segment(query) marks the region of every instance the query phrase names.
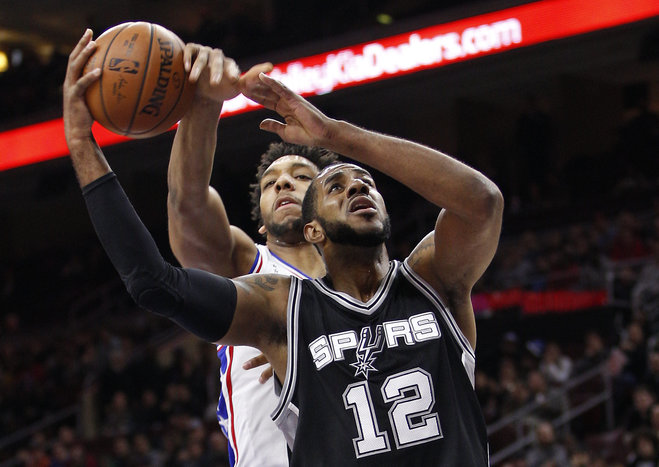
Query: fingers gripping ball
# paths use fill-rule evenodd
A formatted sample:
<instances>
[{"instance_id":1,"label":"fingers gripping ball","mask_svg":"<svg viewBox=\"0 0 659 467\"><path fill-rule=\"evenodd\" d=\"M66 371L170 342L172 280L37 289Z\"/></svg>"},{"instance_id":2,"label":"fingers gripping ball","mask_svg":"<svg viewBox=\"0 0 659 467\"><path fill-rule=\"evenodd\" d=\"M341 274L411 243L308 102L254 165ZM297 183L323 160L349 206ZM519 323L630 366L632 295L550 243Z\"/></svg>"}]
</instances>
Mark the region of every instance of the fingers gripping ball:
<instances>
[{"instance_id":1,"label":"fingers gripping ball","mask_svg":"<svg viewBox=\"0 0 659 467\"><path fill-rule=\"evenodd\" d=\"M188 108L194 95L194 86L188 83L183 60L184 43L174 33L159 25L145 22L131 22L120 24L107 30L96 39L97 49L85 66L84 73L98 67L101 71L100 78L86 90L86 101L93 118L110 131L133 138L147 138L163 133L179 121Z\"/></svg>"}]
</instances>

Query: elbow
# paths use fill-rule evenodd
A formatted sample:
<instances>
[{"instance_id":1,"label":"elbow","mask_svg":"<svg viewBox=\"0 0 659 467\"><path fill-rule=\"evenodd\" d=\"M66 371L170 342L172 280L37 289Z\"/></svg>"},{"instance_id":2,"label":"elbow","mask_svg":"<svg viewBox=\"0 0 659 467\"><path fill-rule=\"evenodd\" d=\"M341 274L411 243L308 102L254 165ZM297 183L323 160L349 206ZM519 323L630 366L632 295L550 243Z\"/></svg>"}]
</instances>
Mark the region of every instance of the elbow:
<instances>
[{"instance_id":1,"label":"elbow","mask_svg":"<svg viewBox=\"0 0 659 467\"><path fill-rule=\"evenodd\" d=\"M479 182L479 186L477 190L475 216L479 222L488 222L494 220L500 220L502 217L504 206L504 198L499 188L493 182L486 178Z\"/></svg>"},{"instance_id":2,"label":"elbow","mask_svg":"<svg viewBox=\"0 0 659 467\"><path fill-rule=\"evenodd\" d=\"M182 218L191 218L203 216L211 195L212 188L206 184L199 186L190 183L174 182L169 176L168 185L167 204L168 214L173 214Z\"/></svg>"},{"instance_id":3,"label":"elbow","mask_svg":"<svg viewBox=\"0 0 659 467\"><path fill-rule=\"evenodd\" d=\"M167 204L168 214L171 218L173 216L181 218L192 217L195 213L195 208L199 204L195 205L190 196L183 196L178 190L169 188L167 199Z\"/></svg>"},{"instance_id":4,"label":"elbow","mask_svg":"<svg viewBox=\"0 0 659 467\"><path fill-rule=\"evenodd\" d=\"M163 280L158 278L156 274L151 273L145 270L137 270L126 277L122 277L123 281L128 292L138 306L160 316L169 317L175 314L179 304L180 298Z\"/></svg>"}]
</instances>

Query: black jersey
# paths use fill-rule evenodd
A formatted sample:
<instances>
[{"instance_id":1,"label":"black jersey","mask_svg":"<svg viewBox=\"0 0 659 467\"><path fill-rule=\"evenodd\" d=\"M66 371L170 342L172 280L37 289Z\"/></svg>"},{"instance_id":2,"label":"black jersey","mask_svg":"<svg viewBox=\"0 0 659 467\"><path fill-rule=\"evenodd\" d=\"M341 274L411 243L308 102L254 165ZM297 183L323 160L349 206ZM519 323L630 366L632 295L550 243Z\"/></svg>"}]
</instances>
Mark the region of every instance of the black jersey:
<instances>
[{"instance_id":1,"label":"black jersey","mask_svg":"<svg viewBox=\"0 0 659 467\"><path fill-rule=\"evenodd\" d=\"M473 351L448 310L434 291L405 263L393 262L377 293L365 304L343 293L332 290L323 280L303 280L292 278L288 312L288 359L287 374L273 419L284 432L292 449L291 465L296 466L461 466L484 466L489 465L485 423L473 388L475 359Z\"/></svg>"}]
</instances>

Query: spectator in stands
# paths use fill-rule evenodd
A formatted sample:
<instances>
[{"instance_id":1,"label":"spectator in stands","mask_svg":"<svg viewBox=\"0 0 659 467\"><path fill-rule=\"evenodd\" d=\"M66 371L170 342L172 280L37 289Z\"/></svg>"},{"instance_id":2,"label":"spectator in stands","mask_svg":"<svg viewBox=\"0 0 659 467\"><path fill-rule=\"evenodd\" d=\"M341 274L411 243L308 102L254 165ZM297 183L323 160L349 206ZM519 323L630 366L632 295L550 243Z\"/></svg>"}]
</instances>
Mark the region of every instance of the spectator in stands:
<instances>
[{"instance_id":1,"label":"spectator in stands","mask_svg":"<svg viewBox=\"0 0 659 467\"><path fill-rule=\"evenodd\" d=\"M634 388L632 397L633 405L628 410L624 417L624 427L629 433L641 428L649 428L651 425L651 409L655 402L655 396L645 385L639 385Z\"/></svg>"},{"instance_id":2,"label":"spectator in stands","mask_svg":"<svg viewBox=\"0 0 659 467\"><path fill-rule=\"evenodd\" d=\"M659 452L657 442L651 431L645 428L634 432L631 445L632 450L628 458L627 465L629 467L656 467L659 462Z\"/></svg>"},{"instance_id":3,"label":"spectator in stands","mask_svg":"<svg viewBox=\"0 0 659 467\"><path fill-rule=\"evenodd\" d=\"M603 458L599 456L595 453L590 452L586 450L580 450L572 455L570 459L570 467L610 467Z\"/></svg>"},{"instance_id":4,"label":"spectator in stands","mask_svg":"<svg viewBox=\"0 0 659 467\"><path fill-rule=\"evenodd\" d=\"M532 402L531 392L524 382L518 381L511 387L507 388L506 392L502 394L500 411L501 415L506 415L519 409Z\"/></svg>"},{"instance_id":5,"label":"spectator in stands","mask_svg":"<svg viewBox=\"0 0 659 467\"><path fill-rule=\"evenodd\" d=\"M210 430L208 439L208 443L204 458L203 466L216 467L229 467L230 464L228 456L226 439L219 430Z\"/></svg>"},{"instance_id":6,"label":"spectator in stands","mask_svg":"<svg viewBox=\"0 0 659 467\"><path fill-rule=\"evenodd\" d=\"M68 450L63 443L57 441L52 444L50 451L51 451L51 456L50 467L64 467L69 465L70 459L70 455Z\"/></svg>"},{"instance_id":7,"label":"spectator in stands","mask_svg":"<svg viewBox=\"0 0 659 467\"><path fill-rule=\"evenodd\" d=\"M650 253L640 234L640 222L633 213L627 211L621 213L618 218L617 225L617 233L613 240L609 253L610 260L618 261L631 260L645 257Z\"/></svg>"},{"instance_id":8,"label":"spectator in stands","mask_svg":"<svg viewBox=\"0 0 659 467\"><path fill-rule=\"evenodd\" d=\"M512 390L519 380L518 372L517 367L515 361L509 357L505 357L501 359L499 366L498 379L498 383L501 388L505 391Z\"/></svg>"},{"instance_id":9,"label":"spectator in stands","mask_svg":"<svg viewBox=\"0 0 659 467\"><path fill-rule=\"evenodd\" d=\"M98 461L94 455L90 453L83 443L78 441L73 444L70 450L70 456L69 467L98 467Z\"/></svg>"},{"instance_id":10,"label":"spectator in stands","mask_svg":"<svg viewBox=\"0 0 659 467\"><path fill-rule=\"evenodd\" d=\"M103 467L127 467L131 465L132 450L127 438L121 436L114 439L112 443L112 449L111 453L107 454L101 463Z\"/></svg>"},{"instance_id":11,"label":"spectator in stands","mask_svg":"<svg viewBox=\"0 0 659 467\"><path fill-rule=\"evenodd\" d=\"M600 333L594 329L586 333L584 340L584 346L583 353L579 359L578 358L573 367L573 375L578 375L589 369L593 368L605 362L608 357L608 350L605 346L604 341Z\"/></svg>"},{"instance_id":12,"label":"spectator in stands","mask_svg":"<svg viewBox=\"0 0 659 467\"><path fill-rule=\"evenodd\" d=\"M557 342L549 341L546 346L541 360L539 369L545 377L549 385L556 386L560 386L567 382L572 372L573 363L570 357L562 353L560 346Z\"/></svg>"},{"instance_id":13,"label":"spectator in stands","mask_svg":"<svg viewBox=\"0 0 659 467\"><path fill-rule=\"evenodd\" d=\"M529 402L534 402L540 405L536 412L540 418L551 419L558 417L566 409L566 400L564 395L557 389L549 387L545 378L541 371L535 370L529 373L527 377L527 384L530 395Z\"/></svg>"},{"instance_id":14,"label":"spectator in stands","mask_svg":"<svg viewBox=\"0 0 659 467\"><path fill-rule=\"evenodd\" d=\"M499 387L484 371L477 369L475 373L475 389L486 423L489 423L495 420L500 416L499 411Z\"/></svg>"},{"instance_id":15,"label":"spectator in stands","mask_svg":"<svg viewBox=\"0 0 659 467\"><path fill-rule=\"evenodd\" d=\"M553 425L549 422L545 421L541 421L535 428L536 442L527 452L526 457L527 467L550 467L548 466L560 467L569 465L569 461L567 449L561 444L556 439Z\"/></svg>"},{"instance_id":16,"label":"spectator in stands","mask_svg":"<svg viewBox=\"0 0 659 467\"><path fill-rule=\"evenodd\" d=\"M565 249L568 257L569 262L576 271L577 281L573 287L583 290L591 290L604 289L606 285L605 278L605 272L601 258L601 254L597 246L595 237L587 226L579 224L569 228L568 239Z\"/></svg>"},{"instance_id":17,"label":"spectator in stands","mask_svg":"<svg viewBox=\"0 0 659 467\"><path fill-rule=\"evenodd\" d=\"M655 402L652 406L650 410L650 428L654 435L655 439L659 444L659 403Z\"/></svg>"},{"instance_id":18,"label":"spectator in stands","mask_svg":"<svg viewBox=\"0 0 659 467\"><path fill-rule=\"evenodd\" d=\"M641 313L646 319L647 327L651 334L656 334L659 330L659 239L652 239L650 243L652 254L650 261L644 266L639 275L636 283L632 289L631 293L632 309L637 313Z\"/></svg>"},{"instance_id":19,"label":"spectator in stands","mask_svg":"<svg viewBox=\"0 0 659 467\"><path fill-rule=\"evenodd\" d=\"M159 407L159 400L155 390L151 388L147 388L141 393L140 401L133 410L134 419L136 430L140 431L157 430L162 427L164 420L163 414Z\"/></svg>"},{"instance_id":20,"label":"spectator in stands","mask_svg":"<svg viewBox=\"0 0 659 467\"><path fill-rule=\"evenodd\" d=\"M656 342L649 351L648 356L648 365L647 372L642 382L655 396L659 396L659 342Z\"/></svg>"},{"instance_id":21,"label":"spectator in stands","mask_svg":"<svg viewBox=\"0 0 659 467\"><path fill-rule=\"evenodd\" d=\"M642 322L638 320L633 320L627 327L620 340L619 347L624 353L627 358L627 363L623 371L627 373L637 382L641 381L645 375L647 367L647 342L644 327Z\"/></svg>"},{"instance_id":22,"label":"spectator in stands","mask_svg":"<svg viewBox=\"0 0 659 467\"><path fill-rule=\"evenodd\" d=\"M132 413L129 407L128 395L122 391L118 391L113 395L111 403L106 408L102 431L103 434L107 436L128 435L132 433L134 428L134 422Z\"/></svg>"},{"instance_id":23,"label":"spectator in stands","mask_svg":"<svg viewBox=\"0 0 659 467\"><path fill-rule=\"evenodd\" d=\"M152 448L151 442L147 436L141 433L137 433L133 438L133 451L131 465L140 466L156 466L163 465L162 456L160 452L156 449Z\"/></svg>"}]
</instances>

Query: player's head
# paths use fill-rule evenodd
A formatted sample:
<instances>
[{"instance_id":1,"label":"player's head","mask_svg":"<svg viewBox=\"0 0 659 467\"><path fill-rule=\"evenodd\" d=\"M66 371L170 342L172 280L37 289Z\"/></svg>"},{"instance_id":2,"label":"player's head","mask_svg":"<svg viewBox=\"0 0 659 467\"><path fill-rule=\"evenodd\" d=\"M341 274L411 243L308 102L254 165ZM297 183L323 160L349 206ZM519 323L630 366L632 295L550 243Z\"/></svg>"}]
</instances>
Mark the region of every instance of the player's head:
<instances>
[{"instance_id":1,"label":"player's head","mask_svg":"<svg viewBox=\"0 0 659 467\"><path fill-rule=\"evenodd\" d=\"M302 200L311 180L316 176L319 170L335 162L338 158L336 154L321 148L298 145L283 142L271 143L267 151L262 155L256 174L256 182L251 185L252 218L258 222L260 233L272 235L289 242L303 241L302 231L301 210Z\"/></svg>"},{"instance_id":2,"label":"player's head","mask_svg":"<svg viewBox=\"0 0 659 467\"><path fill-rule=\"evenodd\" d=\"M337 244L367 247L374 247L382 244L389 238L391 231L390 221L383 198L378 191L370 173L357 165L345 163L338 163L325 168L314 178L308 189L303 202L302 213L306 240L315 244L320 244L327 240Z\"/></svg>"}]
</instances>

